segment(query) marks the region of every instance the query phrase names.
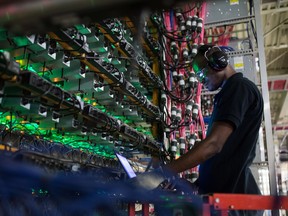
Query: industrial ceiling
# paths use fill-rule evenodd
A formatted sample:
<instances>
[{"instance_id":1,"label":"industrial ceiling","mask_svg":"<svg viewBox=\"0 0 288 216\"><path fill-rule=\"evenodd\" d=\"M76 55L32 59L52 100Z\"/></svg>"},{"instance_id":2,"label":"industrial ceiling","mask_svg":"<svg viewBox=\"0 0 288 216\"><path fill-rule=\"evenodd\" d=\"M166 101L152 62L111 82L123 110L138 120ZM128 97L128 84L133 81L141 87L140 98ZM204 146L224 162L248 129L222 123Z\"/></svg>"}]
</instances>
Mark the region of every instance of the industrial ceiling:
<instances>
[{"instance_id":1,"label":"industrial ceiling","mask_svg":"<svg viewBox=\"0 0 288 216\"><path fill-rule=\"evenodd\" d=\"M272 129L274 130L274 134L282 144L288 149L288 145L286 140L288 129L288 97L287 93L288 87L288 66L287 62L288 56L288 0L282 0L273 1L269 0L263 0L261 9L263 29L264 43L266 60L266 64L268 76L268 82L270 102L271 111Z\"/></svg>"}]
</instances>

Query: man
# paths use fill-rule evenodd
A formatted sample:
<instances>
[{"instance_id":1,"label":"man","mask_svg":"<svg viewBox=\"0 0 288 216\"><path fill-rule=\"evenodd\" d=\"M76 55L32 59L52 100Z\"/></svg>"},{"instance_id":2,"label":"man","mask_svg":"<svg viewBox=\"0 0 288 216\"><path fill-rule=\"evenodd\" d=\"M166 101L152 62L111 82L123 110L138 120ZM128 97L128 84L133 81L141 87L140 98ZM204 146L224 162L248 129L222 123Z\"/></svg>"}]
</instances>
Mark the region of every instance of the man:
<instances>
[{"instance_id":1,"label":"man","mask_svg":"<svg viewBox=\"0 0 288 216\"><path fill-rule=\"evenodd\" d=\"M243 73L236 73L232 66L228 64L228 58L225 52L219 47L215 46L204 45L199 48L198 53L193 61L193 69L199 79L209 91L214 91L221 88L220 92L215 97L213 111L209 125L206 138L193 147L190 151L163 167L164 173L179 173L196 166L200 164L199 175L196 184L199 188L199 193L203 194L212 193L232 193L255 194L261 194L249 168L255 156L255 149L258 138L259 128L262 121L263 107L263 101L260 92L254 83L243 77ZM140 185L145 186L146 179L156 180L156 175L153 172L138 176ZM238 215L256 215L251 212L242 212ZM233 215L237 215L235 211Z\"/></svg>"}]
</instances>

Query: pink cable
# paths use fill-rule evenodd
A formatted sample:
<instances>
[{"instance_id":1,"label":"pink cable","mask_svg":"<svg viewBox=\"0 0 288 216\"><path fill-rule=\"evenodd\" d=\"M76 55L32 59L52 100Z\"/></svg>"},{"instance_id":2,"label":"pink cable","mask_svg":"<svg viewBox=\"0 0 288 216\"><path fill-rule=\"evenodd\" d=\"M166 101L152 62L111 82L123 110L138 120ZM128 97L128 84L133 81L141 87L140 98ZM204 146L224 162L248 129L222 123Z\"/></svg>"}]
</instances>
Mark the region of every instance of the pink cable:
<instances>
[{"instance_id":1,"label":"pink cable","mask_svg":"<svg viewBox=\"0 0 288 216\"><path fill-rule=\"evenodd\" d=\"M201 41L198 42L198 44L201 43L203 43L204 35L204 28L205 20L206 16L207 4L208 3L204 2L202 4L201 10L199 14L199 15L203 20L203 28L201 33L200 34Z\"/></svg>"},{"instance_id":2,"label":"pink cable","mask_svg":"<svg viewBox=\"0 0 288 216\"><path fill-rule=\"evenodd\" d=\"M200 83L198 83L196 98L196 103L199 104L199 120L202 132L202 137L204 140L206 136L205 125L203 118L202 112L201 109L201 96L202 84Z\"/></svg>"}]
</instances>

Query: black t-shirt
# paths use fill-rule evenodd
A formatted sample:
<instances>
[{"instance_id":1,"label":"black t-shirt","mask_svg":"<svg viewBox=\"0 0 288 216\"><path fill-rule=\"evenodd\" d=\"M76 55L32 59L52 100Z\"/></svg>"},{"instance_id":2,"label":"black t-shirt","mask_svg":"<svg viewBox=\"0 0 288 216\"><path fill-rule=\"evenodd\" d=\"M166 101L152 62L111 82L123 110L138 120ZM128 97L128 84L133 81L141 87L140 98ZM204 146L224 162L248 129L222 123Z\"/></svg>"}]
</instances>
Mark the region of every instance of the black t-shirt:
<instances>
[{"instance_id":1,"label":"black t-shirt","mask_svg":"<svg viewBox=\"0 0 288 216\"><path fill-rule=\"evenodd\" d=\"M232 123L234 127L234 130L224 145L220 153L209 159L200 165L198 183L201 193L237 193L260 194L259 190L249 168L255 156L255 148L258 138L259 128L262 121L263 107L263 99L256 85L246 78L244 78L242 73L236 73L228 79L222 89L214 98L214 106L213 111L208 129L207 135L209 135L209 130L213 122L224 121Z\"/></svg>"}]
</instances>

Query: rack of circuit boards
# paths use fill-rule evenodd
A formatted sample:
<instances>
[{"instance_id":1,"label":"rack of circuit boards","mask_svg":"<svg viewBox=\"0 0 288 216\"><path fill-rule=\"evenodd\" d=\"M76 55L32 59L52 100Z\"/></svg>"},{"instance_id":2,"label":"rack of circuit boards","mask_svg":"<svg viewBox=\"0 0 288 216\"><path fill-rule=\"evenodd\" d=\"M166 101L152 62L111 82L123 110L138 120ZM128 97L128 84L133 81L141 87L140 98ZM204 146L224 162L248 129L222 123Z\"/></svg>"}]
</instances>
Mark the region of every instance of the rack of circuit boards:
<instances>
[{"instance_id":1,"label":"rack of circuit boards","mask_svg":"<svg viewBox=\"0 0 288 216\"><path fill-rule=\"evenodd\" d=\"M136 171L141 172L148 168L152 156L165 161L171 160L191 149L196 140L205 136L205 128L200 108L201 84L198 83L190 64L197 52L197 47L202 43L204 22L202 18L206 7L206 3L190 3L166 10L155 11L148 14L144 13L140 17L128 16L106 18L83 24L79 23L59 28L54 27L48 31L34 32L30 26L29 33L15 31L15 26L3 25L0 32L0 123L1 131L0 144L7 163L1 167L2 171L10 180L3 182L10 191L12 199L3 195L3 202L13 203L13 194L22 193L20 213L24 212L32 205L36 213L55 205L53 211L66 212L62 202L58 202L53 195L65 191L76 196L87 193L85 188L90 186L89 200L93 200L93 187L97 186L101 193L114 194L102 183L123 179L125 175L114 155L115 150L129 158ZM49 207L44 207L42 202L38 203L34 198L50 199ZM73 206L84 208L82 195ZM18 189L17 179L22 179L25 183ZM188 178L192 178L196 169L186 173ZM12 212L15 208L3 207L3 211ZM87 178L87 173L93 175L93 180ZM109 187L115 189L116 183ZM67 182L73 179L73 185ZM46 179L44 185L41 179ZM121 184L119 188L126 188Z\"/></svg>"},{"instance_id":2,"label":"rack of circuit boards","mask_svg":"<svg viewBox=\"0 0 288 216\"><path fill-rule=\"evenodd\" d=\"M176 7L170 10L158 11L142 16L140 22L132 17L109 18L86 24L78 24L65 28L52 29L53 31L20 35L1 27L1 118L2 144L19 150L24 146L42 152L47 151L30 144L23 144L27 135L38 144L42 142L49 146L49 142L54 147L57 143L58 148L67 148L79 151L77 155L83 155L83 161L88 162L95 155L114 160L114 149L131 156L139 154L150 155L170 160L190 149L197 139L201 139L205 134L203 121L201 116L200 101L201 84L198 83L190 64L197 52L197 47L202 41L204 29L202 16L205 12L205 3L193 3ZM19 140L12 139L15 133Z\"/></svg>"}]
</instances>

